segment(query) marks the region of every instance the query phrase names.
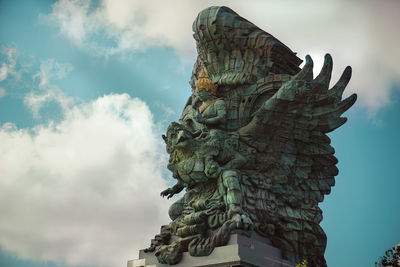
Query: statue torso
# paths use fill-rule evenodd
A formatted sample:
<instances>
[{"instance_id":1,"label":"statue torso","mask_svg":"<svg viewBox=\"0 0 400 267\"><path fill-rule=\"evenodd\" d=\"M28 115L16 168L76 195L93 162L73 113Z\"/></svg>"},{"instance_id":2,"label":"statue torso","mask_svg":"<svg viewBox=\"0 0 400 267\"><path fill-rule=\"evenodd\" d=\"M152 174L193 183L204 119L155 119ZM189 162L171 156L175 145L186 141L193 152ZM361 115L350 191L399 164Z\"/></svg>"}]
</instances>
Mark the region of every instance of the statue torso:
<instances>
[{"instance_id":1,"label":"statue torso","mask_svg":"<svg viewBox=\"0 0 400 267\"><path fill-rule=\"evenodd\" d=\"M175 163L171 165L178 177L176 177L189 185L193 185L199 183L207 181L208 178L205 173L205 159L194 154L189 157L184 157L176 160Z\"/></svg>"}]
</instances>

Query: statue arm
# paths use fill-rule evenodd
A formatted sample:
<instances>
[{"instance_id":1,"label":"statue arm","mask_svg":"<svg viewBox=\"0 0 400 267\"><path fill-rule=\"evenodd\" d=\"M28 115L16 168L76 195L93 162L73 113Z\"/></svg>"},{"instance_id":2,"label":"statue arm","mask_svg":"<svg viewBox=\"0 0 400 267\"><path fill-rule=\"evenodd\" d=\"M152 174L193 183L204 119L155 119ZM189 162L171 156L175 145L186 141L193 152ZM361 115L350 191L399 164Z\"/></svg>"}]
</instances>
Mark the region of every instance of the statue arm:
<instances>
[{"instance_id":1,"label":"statue arm","mask_svg":"<svg viewBox=\"0 0 400 267\"><path fill-rule=\"evenodd\" d=\"M221 166L210 156L205 159L205 174L210 178L217 178L221 172L222 170Z\"/></svg>"},{"instance_id":2,"label":"statue arm","mask_svg":"<svg viewBox=\"0 0 400 267\"><path fill-rule=\"evenodd\" d=\"M171 188L169 188L161 192L160 195L163 197L167 196L167 200L176 194L180 193L185 187L185 185L183 181L179 179L178 179L177 183Z\"/></svg>"},{"instance_id":3,"label":"statue arm","mask_svg":"<svg viewBox=\"0 0 400 267\"><path fill-rule=\"evenodd\" d=\"M247 163L247 158L238 152L234 151L230 151L229 155L233 156L232 157L225 165L221 166L219 165L218 160L214 160L213 157L209 157L205 159L205 172L208 177L213 178L218 177L222 171L227 170L235 170L239 169L244 165Z\"/></svg>"},{"instance_id":4,"label":"statue arm","mask_svg":"<svg viewBox=\"0 0 400 267\"><path fill-rule=\"evenodd\" d=\"M191 98L192 106L195 107L199 105L199 102L201 105L201 102L198 96L194 95L192 95Z\"/></svg>"},{"instance_id":5,"label":"statue arm","mask_svg":"<svg viewBox=\"0 0 400 267\"><path fill-rule=\"evenodd\" d=\"M226 106L224 100L219 100L214 103L214 104L216 107L217 111L217 115L214 117L208 118L204 118L204 124L208 125L211 124L213 125L218 124L224 124L226 121Z\"/></svg>"},{"instance_id":6,"label":"statue arm","mask_svg":"<svg viewBox=\"0 0 400 267\"><path fill-rule=\"evenodd\" d=\"M247 161L246 157L241 154L238 152L233 152L233 158L225 164L223 168L226 170L236 169L240 169L243 165L245 165Z\"/></svg>"}]
</instances>

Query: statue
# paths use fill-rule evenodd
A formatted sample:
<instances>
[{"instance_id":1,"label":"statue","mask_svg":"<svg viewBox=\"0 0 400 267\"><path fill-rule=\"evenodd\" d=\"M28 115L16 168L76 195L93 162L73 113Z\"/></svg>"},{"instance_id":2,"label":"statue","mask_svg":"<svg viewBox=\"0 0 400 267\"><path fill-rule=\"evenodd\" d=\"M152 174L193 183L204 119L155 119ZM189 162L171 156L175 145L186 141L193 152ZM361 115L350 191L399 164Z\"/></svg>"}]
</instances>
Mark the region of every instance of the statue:
<instances>
[{"instance_id":1,"label":"statue","mask_svg":"<svg viewBox=\"0 0 400 267\"><path fill-rule=\"evenodd\" d=\"M197 45L198 55L191 78L192 94L187 103L178 122L172 122L163 136L170 157L168 167L177 182L174 186L163 191L161 195L169 198L185 189L185 194L169 208L171 222L163 227L146 251L155 253L160 263L175 264L179 262L183 252L187 251L193 256L205 256L210 254L216 246L225 246L231 234L237 233L249 236L254 231L260 235L269 238L283 253L284 258L293 262L307 260L310 266L326 266L324 255L327 238L319 224L322 219L322 212L318 206L335 182L334 178L338 173L337 162L327 134L345 123L347 118L339 117L357 101L355 94L343 100L342 94L351 77L351 68L347 67L337 83L329 90L332 68L332 57L327 53L322 70L317 77L313 78L313 63L311 57L307 55L304 67L300 69L301 60L287 47L271 35L265 32L226 7L211 7L201 11L193 24L194 37Z\"/></svg>"}]
</instances>

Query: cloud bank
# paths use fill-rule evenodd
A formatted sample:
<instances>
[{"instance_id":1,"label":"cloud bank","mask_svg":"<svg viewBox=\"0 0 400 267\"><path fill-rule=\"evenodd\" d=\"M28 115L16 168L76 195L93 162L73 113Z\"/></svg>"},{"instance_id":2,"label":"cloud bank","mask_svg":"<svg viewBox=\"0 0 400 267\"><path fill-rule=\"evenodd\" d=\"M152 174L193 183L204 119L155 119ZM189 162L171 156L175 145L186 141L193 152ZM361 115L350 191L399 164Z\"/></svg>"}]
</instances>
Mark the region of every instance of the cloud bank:
<instances>
[{"instance_id":1,"label":"cloud bank","mask_svg":"<svg viewBox=\"0 0 400 267\"><path fill-rule=\"evenodd\" d=\"M397 32L398 18L400 11L400 3L395 0L380 1L376 0L358 1L314 1L301 2L293 0L285 1L274 0L268 1L199 1L177 0L172 2L156 0L143 1L137 0L101 0L97 6L91 0L60 0L54 4L52 13L40 16L43 20L56 26L62 34L79 47L97 55L106 56L143 51L149 46L172 47L184 60L195 61L195 45L192 35L191 25L199 11L211 5L224 5L228 6L263 29L275 36L304 58L306 54L311 54L315 61L316 73L322 64L324 54L328 52L332 54L335 61L334 78L338 78L346 65L351 65L354 70L353 79L349 86L348 94L355 92L359 94L358 104L367 108L372 114L390 103L393 86L400 84L400 65L396 63L400 55L398 47L400 36Z\"/></svg>"},{"instance_id":2,"label":"cloud bank","mask_svg":"<svg viewBox=\"0 0 400 267\"><path fill-rule=\"evenodd\" d=\"M96 266L124 266L127 260L137 257L137 251L147 245L151 236L158 232L160 226L167 221L167 209L170 202L160 200L159 192L168 186L162 176L162 170L166 164L165 147L160 143L150 110L145 103L138 99L123 95L107 95L85 104L72 106L65 114L65 119L56 124L38 126L32 129L17 129L13 124L3 124L0 129L0 214L0 247L24 259L34 260L51 261L73 265L82 264L92 264Z\"/></svg>"}]
</instances>

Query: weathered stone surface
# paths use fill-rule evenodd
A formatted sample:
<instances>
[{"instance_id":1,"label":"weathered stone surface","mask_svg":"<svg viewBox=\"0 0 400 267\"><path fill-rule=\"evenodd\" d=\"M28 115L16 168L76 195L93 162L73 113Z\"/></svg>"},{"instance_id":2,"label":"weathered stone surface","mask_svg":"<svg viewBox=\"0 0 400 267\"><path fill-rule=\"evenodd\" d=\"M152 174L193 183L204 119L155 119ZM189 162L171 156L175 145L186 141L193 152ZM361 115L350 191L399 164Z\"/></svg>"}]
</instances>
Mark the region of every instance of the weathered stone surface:
<instances>
[{"instance_id":1,"label":"weathered stone surface","mask_svg":"<svg viewBox=\"0 0 400 267\"><path fill-rule=\"evenodd\" d=\"M339 80L333 88L329 89L333 63L330 55L326 54L324 65L318 76L313 80L313 61L308 55L303 69L298 68L301 61L291 50L275 38L241 17L227 7L211 7L200 12L193 25L194 36L197 45L198 57L194 65L191 81L192 93L178 122L171 123L164 138L170 158L168 168L177 181L176 185L161 192L162 196L171 197L185 189L185 194L169 208L170 221L152 241L150 247L142 252L151 253L152 260L143 254L149 264L182 264L188 256L210 256L196 261L207 261L226 248L232 234L251 235L256 232L272 241L272 245L280 249L284 259L298 263L306 259L310 266L326 266L324 255L326 244L326 236L319 224L322 219L322 212L318 206L335 182L334 178L338 173L334 151L326 134L341 126L347 119L339 117L357 101L355 94L342 101L342 94L351 77L351 68L347 67ZM267 266L257 262L256 266Z\"/></svg>"}]
</instances>

